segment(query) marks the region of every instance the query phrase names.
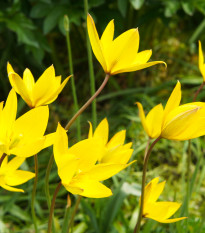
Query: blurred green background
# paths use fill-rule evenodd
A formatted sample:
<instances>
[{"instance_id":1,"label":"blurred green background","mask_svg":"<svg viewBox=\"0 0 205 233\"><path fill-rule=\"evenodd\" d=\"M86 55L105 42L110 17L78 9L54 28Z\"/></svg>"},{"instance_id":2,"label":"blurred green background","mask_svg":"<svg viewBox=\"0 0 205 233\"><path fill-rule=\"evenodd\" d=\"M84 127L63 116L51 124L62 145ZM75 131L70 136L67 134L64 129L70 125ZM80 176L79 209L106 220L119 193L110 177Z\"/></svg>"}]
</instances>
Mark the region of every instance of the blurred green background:
<instances>
[{"instance_id":1,"label":"blurred green background","mask_svg":"<svg viewBox=\"0 0 205 233\"><path fill-rule=\"evenodd\" d=\"M127 141L133 141L134 152L133 159L137 159L137 163L113 178L106 182L113 190L115 196L105 199L97 200L84 198L77 216L74 229L74 233L125 233L132 232L137 218L143 160L143 155L147 138L139 120L137 107L133 104L139 100L147 111L160 102L165 103L178 79L182 83L183 103L192 101L194 93L202 82L202 78L198 68L198 40L201 40L205 52L205 1L201 0L88 0L89 12L93 17L100 36L110 20L115 19L115 37L128 29L138 27L140 35L140 51L147 49L153 49L152 61L161 60L167 63L167 70L162 64L140 71L121 74L110 78L109 83L97 99L98 122L107 116L110 126L110 136L122 129L127 129ZM64 25L64 15L69 16L70 26L70 34L74 67L74 75L80 107L90 96L89 71L86 44L86 24L83 0L8 0L0 2L0 101L5 100L11 88L7 76L6 67L8 60L12 65L15 71L21 76L25 68L29 68L37 79L47 67L53 64L57 75L62 75L63 79L70 75ZM157 176L167 180L164 192L160 198L164 201L171 201L175 200L184 204L175 216L190 216L186 221L167 225L160 224L151 220L147 220L143 228L143 233L160 233L205 232L205 204L204 200L205 178L204 138L193 140L192 147L191 167L189 173L191 181L189 211L188 215L186 200L187 163L187 142L178 142L162 140L155 148L150 159L147 181ZM15 232L23 233L34 232L30 211L30 200L33 180L22 186L26 192L22 194L0 190L0 233ZM63 125L74 115L74 109L70 81L57 100L50 105L50 119L47 132L54 132L59 120ZM40 232L46 232L48 212L44 191L44 183L45 171L52 149L39 152L40 171L37 195L36 209ZM62 187L56 202L55 216L57 232L61 232L67 196L67 192ZM82 137L86 138L88 131L88 120L91 120L91 106L83 114L81 118ZM95 57L93 57L96 88L100 85L104 77L103 71ZM54 164L50 179L52 194L59 179ZM69 133L69 141L70 145L76 142L76 128L74 124ZM19 96L18 114L20 115L29 109ZM22 168L34 170L33 158L29 158ZM205 101L205 92L201 91L198 100ZM72 203L76 202L75 197L71 196Z\"/></svg>"}]
</instances>

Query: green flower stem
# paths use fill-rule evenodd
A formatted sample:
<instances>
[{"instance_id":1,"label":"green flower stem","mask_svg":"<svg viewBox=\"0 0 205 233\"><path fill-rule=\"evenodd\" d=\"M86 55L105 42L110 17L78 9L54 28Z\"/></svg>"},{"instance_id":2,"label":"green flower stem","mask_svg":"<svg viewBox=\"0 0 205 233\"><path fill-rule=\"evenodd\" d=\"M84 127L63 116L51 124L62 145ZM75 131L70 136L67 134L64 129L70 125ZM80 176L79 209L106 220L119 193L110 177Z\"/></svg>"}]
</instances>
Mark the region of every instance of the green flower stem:
<instances>
[{"instance_id":1,"label":"green flower stem","mask_svg":"<svg viewBox=\"0 0 205 233\"><path fill-rule=\"evenodd\" d=\"M49 189L49 178L50 172L52 168L52 163L53 165L54 158L53 153L50 157L48 165L46 170L45 183L45 193L47 202L48 208L50 211L51 203L51 199ZM54 221L52 221L52 225L53 233L55 233L55 228Z\"/></svg>"},{"instance_id":2,"label":"green flower stem","mask_svg":"<svg viewBox=\"0 0 205 233\"><path fill-rule=\"evenodd\" d=\"M35 211L35 201L36 193L38 178L38 160L37 155L38 154L34 155L35 169L35 177L33 187L32 193L31 204L31 212L34 225L35 231L37 233L38 233L38 229L36 216Z\"/></svg>"},{"instance_id":3,"label":"green flower stem","mask_svg":"<svg viewBox=\"0 0 205 233\"><path fill-rule=\"evenodd\" d=\"M55 190L51 204L49 217L48 226L48 231L46 232L51 233L52 223L53 216L55 204L55 202L58 192L59 191L61 186L61 182L59 182L59 183Z\"/></svg>"},{"instance_id":4,"label":"green flower stem","mask_svg":"<svg viewBox=\"0 0 205 233\"><path fill-rule=\"evenodd\" d=\"M1 166L3 161L7 155L4 153L3 154L0 159L0 168Z\"/></svg>"},{"instance_id":5,"label":"green flower stem","mask_svg":"<svg viewBox=\"0 0 205 233\"><path fill-rule=\"evenodd\" d=\"M77 210L79 206L80 202L82 198L82 196L78 196L78 199L77 200L73 211L72 214L69 224L68 228L67 233L69 233L69 229L72 229L73 224L75 215L76 215Z\"/></svg>"},{"instance_id":6,"label":"green flower stem","mask_svg":"<svg viewBox=\"0 0 205 233\"><path fill-rule=\"evenodd\" d=\"M73 64L72 55L71 44L70 39L69 26L69 22L67 14L66 16L64 16L66 36L67 48L68 53L69 69L71 74L73 74L73 76L71 78L71 85L72 91L74 102L74 108L75 112L77 112L79 108L78 103L77 95L76 90L74 76ZM80 117L79 117L76 122L77 124L77 138L79 142L81 138L81 130L80 121Z\"/></svg>"},{"instance_id":7,"label":"green flower stem","mask_svg":"<svg viewBox=\"0 0 205 233\"><path fill-rule=\"evenodd\" d=\"M91 98L84 104L72 118L67 124L65 128L67 131L70 127L82 112L87 108L100 93L103 89L107 83L110 77L109 73L108 75L107 73L103 82L99 88Z\"/></svg>"},{"instance_id":8,"label":"green flower stem","mask_svg":"<svg viewBox=\"0 0 205 233\"><path fill-rule=\"evenodd\" d=\"M195 102L198 96L198 95L203 88L205 84L205 82L203 82L198 89L195 94L193 100L193 102Z\"/></svg>"},{"instance_id":9,"label":"green flower stem","mask_svg":"<svg viewBox=\"0 0 205 233\"><path fill-rule=\"evenodd\" d=\"M189 140L188 142L188 146L187 163L187 188L186 193L187 191L186 196L187 196L186 199L186 216L190 215L189 214L189 207L190 191L190 174L191 158L191 140ZM200 92L203 88L205 84L205 82L203 82L199 87L195 93L194 95L193 102L195 102Z\"/></svg>"},{"instance_id":10,"label":"green flower stem","mask_svg":"<svg viewBox=\"0 0 205 233\"><path fill-rule=\"evenodd\" d=\"M88 61L90 77L90 81L91 95L94 95L95 91L95 81L94 72L92 56L92 52L90 44L89 39L88 33L86 31L86 44L88 57ZM94 130L96 128L97 120L96 100L93 100L92 105L92 120ZM84 0L84 5L85 19L87 19L88 9L88 0Z\"/></svg>"},{"instance_id":11,"label":"green flower stem","mask_svg":"<svg viewBox=\"0 0 205 233\"><path fill-rule=\"evenodd\" d=\"M146 154L144 159L143 172L142 178L141 195L141 202L140 209L139 213L138 220L133 233L139 233L140 229L141 222L143 215L144 199L144 194L146 179L146 175L147 167L150 155L152 150L155 145L161 138L162 137L158 137L151 145L149 148L149 149Z\"/></svg>"}]
</instances>

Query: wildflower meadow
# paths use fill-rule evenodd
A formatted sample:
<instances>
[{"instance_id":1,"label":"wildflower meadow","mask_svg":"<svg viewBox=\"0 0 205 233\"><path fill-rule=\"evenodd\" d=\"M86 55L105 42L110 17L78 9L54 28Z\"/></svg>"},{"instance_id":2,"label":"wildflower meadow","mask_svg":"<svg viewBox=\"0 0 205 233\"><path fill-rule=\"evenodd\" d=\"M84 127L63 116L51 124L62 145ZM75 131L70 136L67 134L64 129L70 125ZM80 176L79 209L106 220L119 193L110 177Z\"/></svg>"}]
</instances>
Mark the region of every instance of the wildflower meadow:
<instances>
[{"instance_id":1,"label":"wildflower meadow","mask_svg":"<svg viewBox=\"0 0 205 233\"><path fill-rule=\"evenodd\" d=\"M205 227L205 88L205 5L203 1L178 0L75 0L30 0L26 1L14 0L0 2L0 38L1 42L0 73L0 233L205 233Z\"/></svg>"}]
</instances>

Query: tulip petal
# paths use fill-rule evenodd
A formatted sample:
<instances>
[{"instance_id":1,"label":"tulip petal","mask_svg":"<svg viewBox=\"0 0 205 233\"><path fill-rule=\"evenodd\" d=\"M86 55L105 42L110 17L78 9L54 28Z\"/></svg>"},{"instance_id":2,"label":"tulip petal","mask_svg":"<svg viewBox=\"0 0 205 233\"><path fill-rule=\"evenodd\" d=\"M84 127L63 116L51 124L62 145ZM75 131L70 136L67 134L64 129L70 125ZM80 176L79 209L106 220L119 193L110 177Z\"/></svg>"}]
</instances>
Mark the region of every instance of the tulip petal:
<instances>
[{"instance_id":1,"label":"tulip petal","mask_svg":"<svg viewBox=\"0 0 205 233\"><path fill-rule=\"evenodd\" d=\"M21 142L23 143L27 142L32 141L43 136L45 132L47 126L49 114L49 111L48 106L40 106L42 107L35 108L29 111L17 119L14 125L14 132L13 139L18 138L20 134L21 136Z\"/></svg>"},{"instance_id":2,"label":"tulip petal","mask_svg":"<svg viewBox=\"0 0 205 233\"><path fill-rule=\"evenodd\" d=\"M201 41L199 41L199 60L198 65L199 63L199 69L203 77L204 82L205 80L205 68L204 59L201 43Z\"/></svg>"},{"instance_id":3,"label":"tulip petal","mask_svg":"<svg viewBox=\"0 0 205 233\"><path fill-rule=\"evenodd\" d=\"M24 82L26 87L28 91L30 96L34 95L33 94L32 92L35 82L34 78L31 72L28 68L26 68L23 74L23 82Z\"/></svg>"},{"instance_id":4,"label":"tulip petal","mask_svg":"<svg viewBox=\"0 0 205 233\"><path fill-rule=\"evenodd\" d=\"M117 146L122 145L123 145L125 140L126 134L126 130L121 130L121 131L115 134L110 140L107 144L107 148L110 149Z\"/></svg>"},{"instance_id":5,"label":"tulip petal","mask_svg":"<svg viewBox=\"0 0 205 233\"><path fill-rule=\"evenodd\" d=\"M6 168L9 173L12 173L16 170L22 165L25 160L25 158L15 157L7 163Z\"/></svg>"},{"instance_id":6,"label":"tulip petal","mask_svg":"<svg viewBox=\"0 0 205 233\"><path fill-rule=\"evenodd\" d=\"M179 81L178 81L168 100L164 110L164 117L166 117L168 113L172 111L174 109L179 106L181 99L181 85Z\"/></svg>"},{"instance_id":7,"label":"tulip petal","mask_svg":"<svg viewBox=\"0 0 205 233\"><path fill-rule=\"evenodd\" d=\"M108 123L107 118L104 118L97 127L94 133L94 138L101 140L103 145L105 145L108 141L109 130L109 126Z\"/></svg>"},{"instance_id":8,"label":"tulip petal","mask_svg":"<svg viewBox=\"0 0 205 233\"><path fill-rule=\"evenodd\" d=\"M93 136L93 129L92 124L89 120L88 124L89 122L90 128L89 129L88 138L92 138Z\"/></svg>"},{"instance_id":9,"label":"tulip petal","mask_svg":"<svg viewBox=\"0 0 205 233\"><path fill-rule=\"evenodd\" d=\"M111 190L101 183L95 180L92 180L88 177L90 176L82 175L78 175L80 176L76 177L74 181L70 183L71 188L72 187L76 187L79 188L83 190L80 195L83 196L93 198L101 198L111 196L112 194Z\"/></svg>"},{"instance_id":10,"label":"tulip petal","mask_svg":"<svg viewBox=\"0 0 205 233\"><path fill-rule=\"evenodd\" d=\"M160 136L161 132L163 116L163 108L161 104L160 104L152 108L152 109L148 114L146 117L146 125L149 130L149 136L152 138L156 138Z\"/></svg>"},{"instance_id":11,"label":"tulip petal","mask_svg":"<svg viewBox=\"0 0 205 233\"><path fill-rule=\"evenodd\" d=\"M112 64L110 65L111 73L112 74L118 73L118 70L121 70L130 66L131 62L132 64L137 54L139 46L139 34L138 29L131 29L122 34L113 41L112 52L110 50L109 53L112 58Z\"/></svg>"},{"instance_id":12,"label":"tulip petal","mask_svg":"<svg viewBox=\"0 0 205 233\"><path fill-rule=\"evenodd\" d=\"M5 184L1 184L0 182L0 186L5 189L9 191L16 192L24 192L24 190L22 189L14 188L9 186Z\"/></svg>"},{"instance_id":13,"label":"tulip petal","mask_svg":"<svg viewBox=\"0 0 205 233\"><path fill-rule=\"evenodd\" d=\"M120 73L126 72L130 72L140 70L145 68L150 67L157 64L164 64L166 67L166 63L162 61L152 61L154 62L150 62L143 64L134 65L130 67L127 67L123 69L113 69L112 74L114 75Z\"/></svg>"},{"instance_id":14,"label":"tulip petal","mask_svg":"<svg viewBox=\"0 0 205 233\"><path fill-rule=\"evenodd\" d=\"M5 176L5 181L7 185L12 186L20 185L35 177L35 173L33 173L28 171L16 170L18 171L14 171L12 174L8 175Z\"/></svg>"},{"instance_id":15,"label":"tulip petal","mask_svg":"<svg viewBox=\"0 0 205 233\"><path fill-rule=\"evenodd\" d=\"M90 179L94 180L101 181L105 180L113 176L133 163L137 161L132 161L131 163L127 164L99 164L95 165L92 169L87 172L86 171L86 175L88 175Z\"/></svg>"},{"instance_id":16,"label":"tulip petal","mask_svg":"<svg viewBox=\"0 0 205 233\"><path fill-rule=\"evenodd\" d=\"M139 116L141 120L142 125L147 134L150 136L149 129L147 126L146 120L143 107L141 103L140 102L136 102L137 105L139 110Z\"/></svg>"},{"instance_id":17,"label":"tulip petal","mask_svg":"<svg viewBox=\"0 0 205 233\"><path fill-rule=\"evenodd\" d=\"M105 72L107 71L107 67L105 59L103 53L101 43L99 39L99 37L96 29L95 24L90 14L88 14L87 17L87 23L88 33L93 52L98 60L102 66Z\"/></svg>"},{"instance_id":18,"label":"tulip petal","mask_svg":"<svg viewBox=\"0 0 205 233\"><path fill-rule=\"evenodd\" d=\"M30 106L32 106L32 101L28 92L27 88L24 83L20 76L16 73L13 70L13 69L9 63L7 65L7 69L8 75L11 85L18 94L20 94L24 101Z\"/></svg>"},{"instance_id":19,"label":"tulip petal","mask_svg":"<svg viewBox=\"0 0 205 233\"><path fill-rule=\"evenodd\" d=\"M163 223L170 223L177 222L184 219L187 219L187 217L182 217L178 218L168 219L163 220L155 218L151 217L153 218L149 217L150 218L156 221Z\"/></svg>"},{"instance_id":20,"label":"tulip petal","mask_svg":"<svg viewBox=\"0 0 205 233\"><path fill-rule=\"evenodd\" d=\"M1 113L0 124L0 129L1 127L0 134L0 141L3 140L3 141L9 139L11 135L16 117L17 109L17 97L15 92L14 89L12 89L9 94L4 108L3 109ZM8 143L7 141L6 143ZM1 106L2 108L2 105Z\"/></svg>"}]
</instances>

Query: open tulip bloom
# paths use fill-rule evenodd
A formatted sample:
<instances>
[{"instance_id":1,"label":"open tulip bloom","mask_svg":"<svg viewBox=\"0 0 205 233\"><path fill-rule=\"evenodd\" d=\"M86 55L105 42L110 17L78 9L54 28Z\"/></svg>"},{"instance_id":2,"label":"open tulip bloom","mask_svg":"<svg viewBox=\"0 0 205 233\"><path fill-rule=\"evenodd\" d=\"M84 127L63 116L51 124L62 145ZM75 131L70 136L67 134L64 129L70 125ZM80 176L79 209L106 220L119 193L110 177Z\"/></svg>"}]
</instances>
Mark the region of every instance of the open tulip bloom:
<instances>
[{"instance_id":1,"label":"open tulip bloom","mask_svg":"<svg viewBox=\"0 0 205 233\"><path fill-rule=\"evenodd\" d=\"M21 165L24 162L25 158L17 157L16 157L12 159L8 162L8 157L6 157L3 161L0 168L0 187L1 187L9 191L16 192L24 192L24 190L12 187L13 186L21 185L34 177L35 177L35 174L29 171L17 170Z\"/></svg>"},{"instance_id":2,"label":"open tulip bloom","mask_svg":"<svg viewBox=\"0 0 205 233\"><path fill-rule=\"evenodd\" d=\"M124 144L125 140L126 132L126 130L123 130L117 133L111 138L109 142L108 141L109 131L109 127L107 119L105 117L99 124L96 129L94 133L93 132L92 125L90 122L90 128L88 137L91 138L97 142L101 148L100 153L100 157L98 158L98 162L103 163L116 163L125 164L129 161L131 156L133 152L133 149L131 149L132 143L130 143Z\"/></svg>"},{"instance_id":3,"label":"open tulip bloom","mask_svg":"<svg viewBox=\"0 0 205 233\"><path fill-rule=\"evenodd\" d=\"M61 76L55 76L55 70L53 66L53 65L46 69L39 79L35 82L34 78L31 72L28 68L24 71L23 75L23 79L13 70L12 66L8 63L7 65L7 69L8 75L11 85L15 90L24 100L28 105L32 108L44 105L47 105L53 102L58 96L68 81L71 76L67 77L61 84Z\"/></svg>"},{"instance_id":4,"label":"open tulip bloom","mask_svg":"<svg viewBox=\"0 0 205 233\"><path fill-rule=\"evenodd\" d=\"M201 73L203 77L203 81L205 82L205 68L204 59L201 43L201 41L199 41L199 68Z\"/></svg>"},{"instance_id":5,"label":"open tulip bloom","mask_svg":"<svg viewBox=\"0 0 205 233\"><path fill-rule=\"evenodd\" d=\"M54 134L51 134L44 136L45 131L47 126L49 115L49 111L48 106L42 106L38 108L33 109L29 111L17 119L16 120L17 106L17 97L13 88L9 94L6 103L3 108L3 102L0 103L0 154L5 154L9 155L12 154L21 157L28 157L33 155L37 153L44 148L49 146L53 144Z\"/></svg>"},{"instance_id":6,"label":"open tulip bloom","mask_svg":"<svg viewBox=\"0 0 205 233\"><path fill-rule=\"evenodd\" d=\"M162 192L163 192L165 184L165 181L160 183L158 183L159 181L159 177L155 178L150 182L146 185L145 190L144 200L143 217L152 219L159 222L164 223L171 223L179 221L186 218L187 217L184 217L169 219L176 211L180 208L181 204L176 202L157 202L157 200Z\"/></svg>"},{"instance_id":7,"label":"open tulip bloom","mask_svg":"<svg viewBox=\"0 0 205 233\"><path fill-rule=\"evenodd\" d=\"M179 81L178 81L164 109L162 105L160 104L156 106L150 111L146 117L145 116L144 111L142 106L138 101L137 104L139 109L139 113L142 124L144 129L150 138L155 138L160 137L172 140L187 140L191 139L196 138L205 134L205 103L201 102L194 102L182 105L180 105L181 97L181 85Z\"/></svg>"},{"instance_id":8,"label":"open tulip bloom","mask_svg":"<svg viewBox=\"0 0 205 233\"><path fill-rule=\"evenodd\" d=\"M62 183L67 190L72 193L87 197L94 198L100 198L107 197L112 195L112 191L100 182L105 180L109 178L125 168L131 164L121 164L120 161L117 163L105 163L95 164L98 160L100 155L102 154L101 149L102 148L100 140L99 141L90 138L83 140L68 148L68 140L66 132L59 123L56 134L56 139L54 143L54 156L58 169L58 173Z\"/></svg>"},{"instance_id":9,"label":"open tulip bloom","mask_svg":"<svg viewBox=\"0 0 205 233\"><path fill-rule=\"evenodd\" d=\"M87 19L87 24L89 37L93 52L99 62L103 68L106 74L113 75L120 73L126 72L130 72L143 69L160 63L167 64L161 61L148 62L152 54L152 50L146 50L138 53L139 43L139 34L138 29L131 29L125 32L113 40L114 34L114 22L115 21L111 20L104 31L100 39L93 20L90 14L88 14Z\"/></svg>"}]
</instances>

